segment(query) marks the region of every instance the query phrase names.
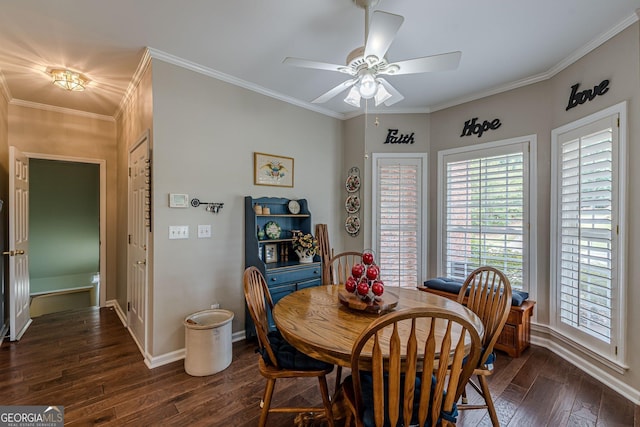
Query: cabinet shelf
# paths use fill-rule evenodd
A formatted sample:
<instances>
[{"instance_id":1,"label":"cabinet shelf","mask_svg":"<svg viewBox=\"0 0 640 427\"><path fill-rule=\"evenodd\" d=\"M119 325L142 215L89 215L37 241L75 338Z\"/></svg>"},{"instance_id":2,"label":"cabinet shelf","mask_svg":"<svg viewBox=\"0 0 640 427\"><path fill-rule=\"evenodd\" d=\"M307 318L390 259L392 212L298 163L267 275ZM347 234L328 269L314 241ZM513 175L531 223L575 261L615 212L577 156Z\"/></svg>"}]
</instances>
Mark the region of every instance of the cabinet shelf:
<instances>
[{"instance_id":1,"label":"cabinet shelf","mask_svg":"<svg viewBox=\"0 0 640 427\"><path fill-rule=\"evenodd\" d=\"M308 218L311 216L308 214L256 214L256 217L277 217L296 218Z\"/></svg>"},{"instance_id":2,"label":"cabinet shelf","mask_svg":"<svg viewBox=\"0 0 640 427\"><path fill-rule=\"evenodd\" d=\"M280 299L290 293L300 289L321 284L322 268L319 255L315 255L315 262L308 264L300 264L292 246L293 238L292 231L297 230L305 234L312 234L311 216L306 199L299 199L300 213L296 214L291 214L288 209L289 199L268 197L256 198L245 196L245 268L253 265L261 271L265 278L274 304ZM265 225L271 221L276 222L281 230L280 239L258 239L258 230L264 230ZM245 334L248 339L255 337L255 328L249 314L245 313ZM256 205L270 208L270 214L256 214L254 209ZM275 259L275 262L265 263L267 248L269 252L269 260ZM270 313L268 313L270 326L274 326Z\"/></svg>"},{"instance_id":3,"label":"cabinet shelf","mask_svg":"<svg viewBox=\"0 0 640 427\"><path fill-rule=\"evenodd\" d=\"M291 238L287 238L289 239L267 239L259 240L258 243L261 244L277 243L284 242L291 242L294 240Z\"/></svg>"}]
</instances>

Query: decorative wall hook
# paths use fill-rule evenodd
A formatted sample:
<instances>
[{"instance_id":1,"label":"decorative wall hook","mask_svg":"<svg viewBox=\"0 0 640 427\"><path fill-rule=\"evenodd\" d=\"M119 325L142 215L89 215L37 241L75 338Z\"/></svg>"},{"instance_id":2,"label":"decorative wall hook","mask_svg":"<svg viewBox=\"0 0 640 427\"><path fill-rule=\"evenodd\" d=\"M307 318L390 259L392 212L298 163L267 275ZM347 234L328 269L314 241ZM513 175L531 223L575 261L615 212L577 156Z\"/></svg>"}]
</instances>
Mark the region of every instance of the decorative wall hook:
<instances>
[{"instance_id":1,"label":"decorative wall hook","mask_svg":"<svg viewBox=\"0 0 640 427\"><path fill-rule=\"evenodd\" d=\"M224 203L205 202L201 202L199 199L195 198L190 201L192 207L197 207L201 205L206 205L205 209L207 212L211 212L216 214L224 207Z\"/></svg>"}]
</instances>

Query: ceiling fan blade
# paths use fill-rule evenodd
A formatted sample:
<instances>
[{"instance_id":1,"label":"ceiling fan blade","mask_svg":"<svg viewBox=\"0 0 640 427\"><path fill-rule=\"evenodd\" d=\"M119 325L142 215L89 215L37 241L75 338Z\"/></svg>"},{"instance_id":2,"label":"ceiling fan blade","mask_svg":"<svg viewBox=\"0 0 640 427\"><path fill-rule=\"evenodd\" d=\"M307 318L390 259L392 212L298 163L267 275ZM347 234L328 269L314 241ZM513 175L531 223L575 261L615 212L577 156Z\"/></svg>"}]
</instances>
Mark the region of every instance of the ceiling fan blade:
<instances>
[{"instance_id":1,"label":"ceiling fan blade","mask_svg":"<svg viewBox=\"0 0 640 427\"><path fill-rule=\"evenodd\" d=\"M283 61L284 64L290 65L298 67L317 69L333 71L338 71L346 73L351 74L349 69L342 65L333 64L329 63L308 60L300 58L287 57Z\"/></svg>"},{"instance_id":2,"label":"ceiling fan blade","mask_svg":"<svg viewBox=\"0 0 640 427\"><path fill-rule=\"evenodd\" d=\"M364 59L374 56L378 59L373 64L377 63L384 57L396 34L405 19L401 16L381 11L374 11L369 26L369 30L365 46Z\"/></svg>"},{"instance_id":3,"label":"ceiling fan blade","mask_svg":"<svg viewBox=\"0 0 640 427\"><path fill-rule=\"evenodd\" d=\"M377 78L377 81L392 95L389 99L383 102L386 106L390 106L404 99L404 96L399 92L390 84L383 78Z\"/></svg>"},{"instance_id":4,"label":"ceiling fan blade","mask_svg":"<svg viewBox=\"0 0 640 427\"><path fill-rule=\"evenodd\" d=\"M326 102L343 91L357 83L357 78L352 80L348 80L336 86L312 101L312 103L322 103Z\"/></svg>"},{"instance_id":5,"label":"ceiling fan blade","mask_svg":"<svg viewBox=\"0 0 640 427\"><path fill-rule=\"evenodd\" d=\"M458 51L435 55L397 62L389 65L388 69L391 70L396 66L400 69L396 71L385 72L380 70L380 74L391 74L395 75L441 71L452 70L458 67L462 53Z\"/></svg>"}]
</instances>

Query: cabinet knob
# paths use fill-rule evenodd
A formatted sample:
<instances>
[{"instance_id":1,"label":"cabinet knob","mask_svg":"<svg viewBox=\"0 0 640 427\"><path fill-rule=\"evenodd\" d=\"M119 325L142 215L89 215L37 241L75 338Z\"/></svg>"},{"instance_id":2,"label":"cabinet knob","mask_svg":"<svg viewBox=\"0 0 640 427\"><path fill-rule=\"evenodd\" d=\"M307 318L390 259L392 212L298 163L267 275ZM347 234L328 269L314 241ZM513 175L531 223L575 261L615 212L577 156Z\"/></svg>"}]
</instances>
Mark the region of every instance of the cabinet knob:
<instances>
[{"instance_id":1,"label":"cabinet knob","mask_svg":"<svg viewBox=\"0 0 640 427\"><path fill-rule=\"evenodd\" d=\"M271 279L270 280L275 282L276 280L276 278L275 277L271 277Z\"/></svg>"}]
</instances>

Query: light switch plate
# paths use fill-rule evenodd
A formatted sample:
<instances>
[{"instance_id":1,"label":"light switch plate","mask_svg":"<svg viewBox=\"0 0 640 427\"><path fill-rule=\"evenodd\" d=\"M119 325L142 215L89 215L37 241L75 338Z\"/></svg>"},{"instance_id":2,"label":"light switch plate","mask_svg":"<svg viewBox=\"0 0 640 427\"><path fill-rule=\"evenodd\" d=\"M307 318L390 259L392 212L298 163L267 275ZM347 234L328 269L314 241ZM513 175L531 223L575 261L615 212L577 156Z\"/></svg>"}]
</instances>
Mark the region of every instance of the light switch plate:
<instances>
[{"instance_id":1,"label":"light switch plate","mask_svg":"<svg viewBox=\"0 0 640 427\"><path fill-rule=\"evenodd\" d=\"M212 235L211 225L198 225L198 238L210 238Z\"/></svg>"},{"instance_id":2,"label":"light switch plate","mask_svg":"<svg viewBox=\"0 0 640 427\"><path fill-rule=\"evenodd\" d=\"M169 239L188 239L189 237L189 226L187 225L181 225L179 226L169 226Z\"/></svg>"}]
</instances>

